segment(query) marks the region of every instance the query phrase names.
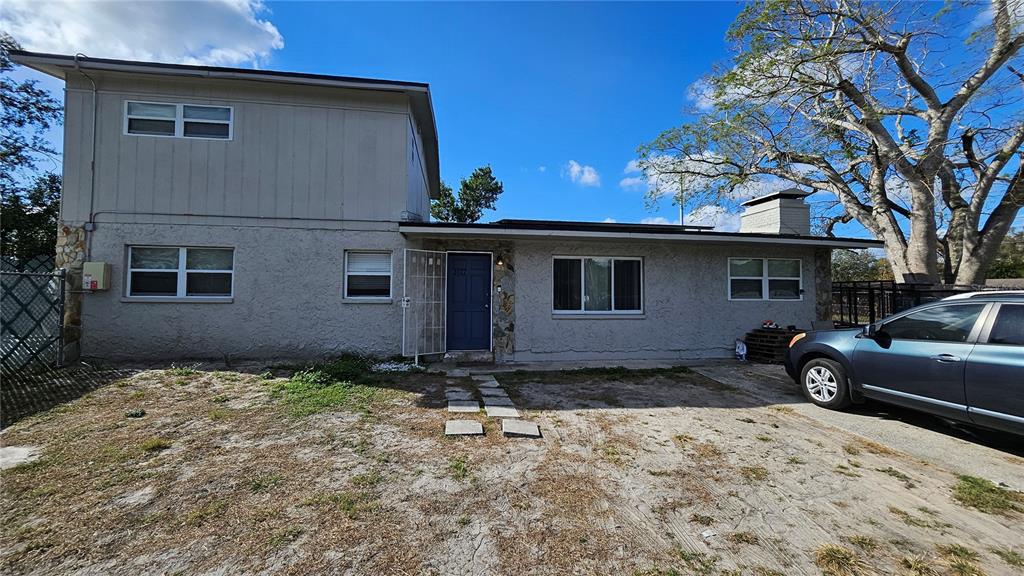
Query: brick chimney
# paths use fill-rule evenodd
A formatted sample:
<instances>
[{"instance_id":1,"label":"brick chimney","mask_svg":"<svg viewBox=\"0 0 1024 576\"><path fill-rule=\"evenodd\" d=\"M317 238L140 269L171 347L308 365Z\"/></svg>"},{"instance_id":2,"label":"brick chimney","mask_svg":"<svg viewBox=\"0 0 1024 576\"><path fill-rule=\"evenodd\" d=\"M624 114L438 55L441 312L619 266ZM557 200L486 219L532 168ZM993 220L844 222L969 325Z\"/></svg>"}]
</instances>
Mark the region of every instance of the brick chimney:
<instances>
[{"instance_id":1,"label":"brick chimney","mask_svg":"<svg viewBox=\"0 0 1024 576\"><path fill-rule=\"evenodd\" d=\"M810 217L809 206L802 200L811 193L795 188L792 188L752 199L742 203L744 210L741 216L740 233L761 233L785 235L810 235Z\"/></svg>"}]
</instances>

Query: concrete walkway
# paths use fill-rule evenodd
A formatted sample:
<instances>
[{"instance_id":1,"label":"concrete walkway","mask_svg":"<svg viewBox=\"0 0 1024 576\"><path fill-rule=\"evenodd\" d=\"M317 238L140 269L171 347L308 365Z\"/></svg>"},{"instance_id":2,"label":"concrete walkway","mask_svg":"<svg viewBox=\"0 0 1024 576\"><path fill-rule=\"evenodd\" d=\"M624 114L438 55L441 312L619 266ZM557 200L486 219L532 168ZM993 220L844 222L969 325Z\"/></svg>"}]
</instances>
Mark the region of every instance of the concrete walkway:
<instances>
[{"instance_id":1,"label":"concrete walkway","mask_svg":"<svg viewBox=\"0 0 1024 576\"><path fill-rule=\"evenodd\" d=\"M511 399L491 373L472 374L472 379L476 385L488 417L502 418L502 431L505 436L540 437L539 427L535 423L519 420L520 414ZM448 400L448 412L453 413L479 413L480 405L468 389L456 387L447 387L445 392ZM447 420L445 427L445 436L479 435L483 433L483 428L478 422L465 420Z\"/></svg>"}]
</instances>

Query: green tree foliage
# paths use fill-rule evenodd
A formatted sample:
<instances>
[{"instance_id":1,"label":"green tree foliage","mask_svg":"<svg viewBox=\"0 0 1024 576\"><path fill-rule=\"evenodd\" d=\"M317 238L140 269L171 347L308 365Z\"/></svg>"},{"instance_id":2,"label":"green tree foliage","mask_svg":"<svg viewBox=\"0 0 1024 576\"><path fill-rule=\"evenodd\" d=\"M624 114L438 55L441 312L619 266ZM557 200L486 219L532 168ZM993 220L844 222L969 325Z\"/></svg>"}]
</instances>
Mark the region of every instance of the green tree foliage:
<instances>
[{"instance_id":1,"label":"green tree foliage","mask_svg":"<svg viewBox=\"0 0 1024 576\"><path fill-rule=\"evenodd\" d=\"M865 250L835 250L832 255L831 272L832 280L837 282L844 281L893 280L891 268L887 260L883 258L877 258Z\"/></svg>"},{"instance_id":2,"label":"green tree foliage","mask_svg":"<svg viewBox=\"0 0 1024 576\"><path fill-rule=\"evenodd\" d=\"M46 173L37 177L30 186L18 189L18 193L4 194L0 206L0 243L3 247L3 256L15 256L19 262L26 262L36 256L50 255L54 253L57 237L61 188L61 177L53 173Z\"/></svg>"},{"instance_id":3,"label":"green tree foliage","mask_svg":"<svg viewBox=\"0 0 1024 576\"><path fill-rule=\"evenodd\" d=\"M478 221L482 216L484 210L493 210L497 200L503 191L503 184L494 177L490 165L474 169L470 177L461 180L457 197L449 186L442 182L439 199L433 201L431 207L431 216L436 220L444 222L472 223Z\"/></svg>"},{"instance_id":4,"label":"green tree foliage","mask_svg":"<svg viewBox=\"0 0 1024 576\"><path fill-rule=\"evenodd\" d=\"M36 256L53 254L55 249L61 182L59 175L47 172L40 175L37 164L44 158L57 159L57 154L45 139L45 131L61 121L62 105L33 80L15 81L9 74L15 67L8 53L21 47L6 33L0 32L0 148L0 203L2 207L0 246L5 256L16 256L23 260Z\"/></svg>"},{"instance_id":5,"label":"green tree foliage","mask_svg":"<svg viewBox=\"0 0 1024 576\"><path fill-rule=\"evenodd\" d=\"M988 278L1024 278L1024 229L1018 229L1005 238L989 270Z\"/></svg>"},{"instance_id":6,"label":"green tree foliage","mask_svg":"<svg viewBox=\"0 0 1024 576\"><path fill-rule=\"evenodd\" d=\"M1024 92L1020 91L1024 75L1024 3L1014 0L991 0L987 2L879 2L864 0L769 0L747 3L728 33L734 47L733 58L693 86L696 118L664 132L640 150L639 164L652 184L649 201L668 195L691 210L703 205L733 206L770 186L800 186L816 192L813 204L827 234L836 223L856 222L884 243L888 258L899 281L978 284L1024 202Z\"/></svg>"}]
</instances>

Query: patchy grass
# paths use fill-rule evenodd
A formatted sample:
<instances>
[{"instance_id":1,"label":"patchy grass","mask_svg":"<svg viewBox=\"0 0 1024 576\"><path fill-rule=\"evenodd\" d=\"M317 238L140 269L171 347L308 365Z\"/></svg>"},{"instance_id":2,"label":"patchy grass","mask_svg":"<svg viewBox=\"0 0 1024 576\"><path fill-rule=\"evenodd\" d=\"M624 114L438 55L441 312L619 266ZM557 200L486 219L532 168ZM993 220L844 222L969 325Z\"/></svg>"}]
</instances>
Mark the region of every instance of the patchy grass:
<instances>
[{"instance_id":1,"label":"patchy grass","mask_svg":"<svg viewBox=\"0 0 1024 576\"><path fill-rule=\"evenodd\" d=\"M925 555L920 555L916 556L908 556L901 559L899 565L904 569L907 576L939 576L939 573L933 561Z\"/></svg>"},{"instance_id":2,"label":"patchy grass","mask_svg":"<svg viewBox=\"0 0 1024 576\"><path fill-rule=\"evenodd\" d=\"M916 485L909 476L890 466L885 468L877 468L876 471L884 473L904 483L905 487L909 489L915 488Z\"/></svg>"},{"instance_id":3,"label":"patchy grass","mask_svg":"<svg viewBox=\"0 0 1024 576\"><path fill-rule=\"evenodd\" d=\"M140 448L145 452L159 452L168 449L172 446L172 441L166 438L160 437L153 437L145 439L140 445Z\"/></svg>"},{"instance_id":4,"label":"patchy grass","mask_svg":"<svg viewBox=\"0 0 1024 576\"><path fill-rule=\"evenodd\" d=\"M697 524L704 526L710 526L715 520L710 516L694 513L689 517L689 522Z\"/></svg>"},{"instance_id":5,"label":"patchy grass","mask_svg":"<svg viewBox=\"0 0 1024 576\"><path fill-rule=\"evenodd\" d=\"M871 553L878 548L879 542L873 537L861 535L854 535L846 538L847 541L854 546L867 553Z\"/></svg>"},{"instance_id":6,"label":"patchy grass","mask_svg":"<svg viewBox=\"0 0 1024 576\"><path fill-rule=\"evenodd\" d=\"M770 476L769 472L764 466L745 466L740 468L740 474L748 481L764 481Z\"/></svg>"},{"instance_id":7,"label":"patchy grass","mask_svg":"<svg viewBox=\"0 0 1024 576\"><path fill-rule=\"evenodd\" d=\"M459 482L463 482L471 478L471 472L468 460L465 455L462 455L451 458L448 464L448 471L452 478Z\"/></svg>"},{"instance_id":8,"label":"patchy grass","mask_svg":"<svg viewBox=\"0 0 1024 576\"><path fill-rule=\"evenodd\" d=\"M864 565L855 552L845 547L833 544L825 544L818 547L814 552L814 562L821 569L824 576L855 576L861 573Z\"/></svg>"},{"instance_id":9,"label":"patchy grass","mask_svg":"<svg viewBox=\"0 0 1024 576\"><path fill-rule=\"evenodd\" d=\"M729 534L725 537L730 543L738 545L755 545L759 544L759 539L757 535L751 532L745 531L735 532Z\"/></svg>"},{"instance_id":10,"label":"patchy grass","mask_svg":"<svg viewBox=\"0 0 1024 576\"><path fill-rule=\"evenodd\" d=\"M385 390L372 386L337 380L329 372L316 369L307 369L296 373L289 380L271 382L271 396L284 400L290 406L290 412L293 416L302 417L333 410L340 410L358 412L366 414L370 413L373 404L383 399L387 394Z\"/></svg>"},{"instance_id":11,"label":"patchy grass","mask_svg":"<svg viewBox=\"0 0 1024 576\"><path fill-rule=\"evenodd\" d=\"M990 514L1007 516L1015 512L1024 512L1024 493L1010 490L999 486L985 479L962 474L953 488L953 498L962 505Z\"/></svg>"},{"instance_id":12,"label":"patchy grass","mask_svg":"<svg viewBox=\"0 0 1024 576\"><path fill-rule=\"evenodd\" d=\"M284 479L280 474L269 474L256 476L249 479L249 487L251 492L255 494L257 493L268 492L282 483Z\"/></svg>"},{"instance_id":13,"label":"patchy grass","mask_svg":"<svg viewBox=\"0 0 1024 576\"><path fill-rule=\"evenodd\" d=\"M990 551L1000 558L1002 561L1011 566L1020 568L1024 568L1024 555L1010 548L990 548Z\"/></svg>"},{"instance_id":14,"label":"patchy grass","mask_svg":"<svg viewBox=\"0 0 1024 576\"><path fill-rule=\"evenodd\" d=\"M281 546L295 541L304 533L304 529L296 526L291 526L274 532L268 540L268 545L272 548L277 548Z\"/></svg>"},{"instance_id":15,"label":"patchy grass","mask_svg":"<svg viewBox=\"0 0 1024 576\"><path fill-rule=\"evenodd\" d=\"M186 365L180 366L173 364L170 369L165 370L166 374L177 377L184 377L196 375L201 372L198 370L199 364Z\"/></svg>"},{"instance_id":16,"label":"patchy grass","mask_svg":"<svg viewBox=\"0 0 1024 576\"><path fill-rule=\"evenodd\" d=\"M956 576L985 576L983 571L978 567L976 563L980 558L978 553L960 544L949 544L947 545L940 545L936 547L939 553L943 558L948 566L949 570Z\"/></svg>"},{"instance_id":17,"label":"patchy grass","mask_svg":"<svg viewBox=\"0 0 1024 576\"><path fill-rule=\"evenodd\" d=\"M805 464L807 462L806 461L799 457L794 456L790 456L786 460L788 464L799 465Z\"/></svg>"}]
</instances>

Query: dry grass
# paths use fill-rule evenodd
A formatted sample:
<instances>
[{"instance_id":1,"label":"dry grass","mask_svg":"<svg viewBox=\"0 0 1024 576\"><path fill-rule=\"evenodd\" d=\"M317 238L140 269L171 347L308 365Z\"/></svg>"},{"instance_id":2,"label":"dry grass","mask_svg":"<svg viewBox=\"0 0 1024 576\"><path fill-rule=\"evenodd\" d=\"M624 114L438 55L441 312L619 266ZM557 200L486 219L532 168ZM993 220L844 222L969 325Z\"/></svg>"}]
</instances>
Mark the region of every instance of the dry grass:
<instances>
[{"instance_id":1,"label":"dry grass","mask_svg":"<svg viewBox=\"0 0 1024 576\"><path fill-rule=\"evenodd\" d=\"M814 553L815 564L821 569L824 576L857 576L865 573L865 565L852 550L835 544L826 544L817 548Z\"/></svg>"}]
</instances>

